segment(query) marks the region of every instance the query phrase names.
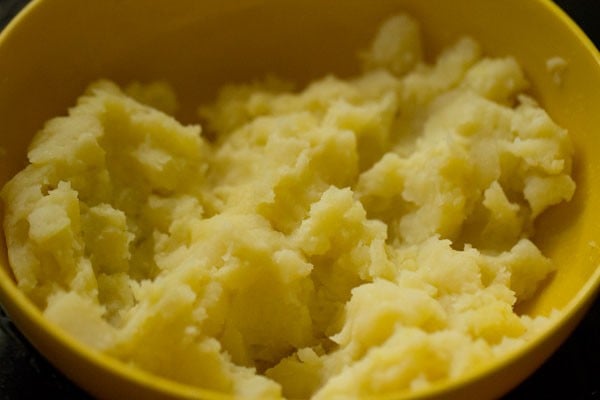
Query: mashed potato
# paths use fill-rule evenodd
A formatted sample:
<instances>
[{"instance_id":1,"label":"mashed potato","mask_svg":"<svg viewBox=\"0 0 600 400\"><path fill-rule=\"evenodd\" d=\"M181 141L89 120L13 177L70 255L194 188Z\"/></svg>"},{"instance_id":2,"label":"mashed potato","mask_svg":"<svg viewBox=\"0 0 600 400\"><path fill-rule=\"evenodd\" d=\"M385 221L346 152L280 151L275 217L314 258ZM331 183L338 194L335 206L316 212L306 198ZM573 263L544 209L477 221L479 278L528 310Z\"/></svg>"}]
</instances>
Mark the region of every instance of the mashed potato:
<instances>
[{"instance_id":1,"label":"mashed potato","mask_svg":"<svg viewBox=\"0 0 600 400\"><path fill-rule=\"evenodd\" d=\"M20 288L40 307L46 317L89 345L134 366L180 382L250 398L356 398L416 390L485 365L526 342L546 325L548 318L521 316L512 311L516 303L532 296L554 267L530 239L536 218L548 207L570 199L576 186L570 176L572 148L567 134L524 92L529 84L513 58L483 58L477 42L465 37L443 51L432 65L424 62L418 24L404 14L387 20L363 58L365 74L346 81L330 75L295 93L288 84L272 78L260 83L224 87L215 102L198 109L202 125L184 126L168 115L176 106L176 98L166 84L136 85L124 91L106 80L92 84L66 117L51 119L34 139L28 153L30 164L4 187L2 194L6 207L4 223L11 265Z\"/></svg>"}]
</instances>

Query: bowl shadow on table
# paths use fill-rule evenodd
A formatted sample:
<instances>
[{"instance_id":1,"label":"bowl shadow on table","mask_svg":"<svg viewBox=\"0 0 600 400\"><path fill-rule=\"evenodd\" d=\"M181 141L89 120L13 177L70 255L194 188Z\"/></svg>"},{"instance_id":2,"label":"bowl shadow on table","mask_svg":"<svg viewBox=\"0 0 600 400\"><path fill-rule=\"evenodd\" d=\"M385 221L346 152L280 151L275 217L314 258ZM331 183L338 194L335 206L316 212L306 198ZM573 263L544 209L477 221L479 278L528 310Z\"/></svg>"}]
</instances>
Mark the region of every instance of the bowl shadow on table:
<instances>
[{"instance_id":1,"label":"bowl shadow on table","mask_svg":"<svg viewBox=\"0 0 600 400\"><path fill-rule=\"evenodd\" d=\"M600 340L600 299L597 299L587 315L566 342L529 378L502 398L503 400L548 399L600 400L600 394Z\"/></svg>"},{"instance_id":2,"label":"bowl shadow on table","mask_svg":"<svg viewBox=\"0 0 600 400\"><path fill-rule=\"evenodd\" d=\"M91 399L91 397L68 380L47 361L37 351L17 329L0 307L0 361L0 399L5 400L45 398L58 398L66 400L78 400Z\"/></svg>"}]
</instances>

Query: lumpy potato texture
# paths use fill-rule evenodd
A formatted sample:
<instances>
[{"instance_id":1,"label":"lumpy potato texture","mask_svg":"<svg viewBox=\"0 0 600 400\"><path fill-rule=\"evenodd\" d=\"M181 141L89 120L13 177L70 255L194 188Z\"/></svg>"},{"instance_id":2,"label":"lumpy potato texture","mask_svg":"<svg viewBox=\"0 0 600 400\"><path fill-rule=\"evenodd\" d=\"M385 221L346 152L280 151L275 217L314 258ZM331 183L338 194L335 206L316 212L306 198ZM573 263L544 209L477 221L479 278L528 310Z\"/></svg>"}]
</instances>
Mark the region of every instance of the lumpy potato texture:
<instances>
[{"instance_id":1,"label":"lumpy potato texture","mask_svg":"<svg viewBox=\"0 0 600 400\"><path fill-rule=\"evenodd\" d=\"M547 325L549 319L515 314L515 303L530 298L555 267L531 240L535 219L549 207L570 199L576 186L570 176L572 149L569 137L526 93L529 83L513 58L483 58L479 45L469 37L458 40L430 62L424 61L418 24L405 14L385 20L371 47L361 54L364 74L345 80L329 75L300 90L277 78L223 88L214 103L199 107L199 125L184 126L171 116L178 102L167 84L133 85L123 90L106 80L92 84L65 117L51 119L32 141L28 154L29 165L4 187L5 229L11 266L20 288L38 305L46 317L88 345L133 366L176 381L247 398L362 398L414 391L489 364L531 339Z\"/></svg>"}]
</instances>

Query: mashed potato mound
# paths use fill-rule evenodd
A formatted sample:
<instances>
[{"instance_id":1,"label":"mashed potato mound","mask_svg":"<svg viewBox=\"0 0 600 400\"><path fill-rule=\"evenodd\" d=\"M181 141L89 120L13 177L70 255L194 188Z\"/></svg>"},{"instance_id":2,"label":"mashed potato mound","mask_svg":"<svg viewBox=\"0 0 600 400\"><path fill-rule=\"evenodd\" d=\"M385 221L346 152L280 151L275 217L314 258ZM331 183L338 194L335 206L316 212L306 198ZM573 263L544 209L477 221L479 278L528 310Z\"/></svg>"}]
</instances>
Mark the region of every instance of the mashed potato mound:
<instances>
[{"instance_id":1,"label":"mashed potato mound","mask_svg":"<svg viewBox=\"0 0 600 400\"><path fill-rule=\"evenodd\" d=\"M170 116L176 106L175 94L164 84L135 85L124 91L106 80L92 84L66 117L51 119L33 140L28 155L30 164L2 189L6 210L4 222L11 264L20 288L42 309L45 316L87 344L138 368L184 383L250 398L360 398L418 390L438 381L455 378L496 359L526 342L546 326L548 318L521 316L512 311L517 302L529 298L554 267L530 239L536 218L548 207L570 199L576 186L570 176L572 148L567 134L524 92L529 84L513 58L482 58L479 45L465 37L442 52L433 64L424 62L417 22L404 14L386 20L369 50L362 54L365 74L345 81L330 75L297 92L279 80L223 88L215 102L198 109L207 140L199 125L184 126Z\"/></svg>"}]
</instances>

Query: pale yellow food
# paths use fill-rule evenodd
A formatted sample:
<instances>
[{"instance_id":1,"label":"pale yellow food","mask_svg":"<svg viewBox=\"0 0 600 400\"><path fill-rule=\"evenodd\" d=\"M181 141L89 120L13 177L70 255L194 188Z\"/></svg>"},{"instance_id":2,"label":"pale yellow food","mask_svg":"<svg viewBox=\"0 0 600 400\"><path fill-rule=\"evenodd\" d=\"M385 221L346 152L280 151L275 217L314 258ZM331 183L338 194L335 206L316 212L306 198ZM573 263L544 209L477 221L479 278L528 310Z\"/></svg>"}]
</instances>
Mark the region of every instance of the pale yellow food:
<instances>
[{"instance_id":1,"label":"pale yellow food","mask_svg":"<svg viewBox=\"0 0 600 400\"><path fill-rule=\"evenodd\" d=\"M561 86L568 68L568 63L565 59L561 57L556 56L550 58L545 61L546 69L551 75L553 83L557 86Z\"/></svg>"},{"instance_id":2,"label":"pale yellow food","mask_svg":"<svg viewBox=\"0 0 600 400\"><path fill-rule=\"evenodd\" d=\"M126 94L110 82L94 83L67 116L51 120L35 138L28 153L30 164L4 187L5 227L11 265L20 288L42 309L45 315L84 342L131 365L186 383L251 398L361 398L419 389L441 380L454 378L494 360L520 346L543 329L548 319L516 315L512 308L518 301L529 298L555 267L530 240L536 219L546 208L571 198L576 186L570 176L572 151L568 135L528 96L525 76L513 58L482 58L479 44L466 37L445 50L432 65L424 62L418 25L408 16L397 16L386 21L370 50L362 54L366 73L349 80L328 76L295 93L278 80L224 88L215 103L200 108L201 124L214 140L204 140L200 126L185 126L145 102L171 113L176 105L174 94L164 84L135 85Z\"/></svg>"}]
</instances>

